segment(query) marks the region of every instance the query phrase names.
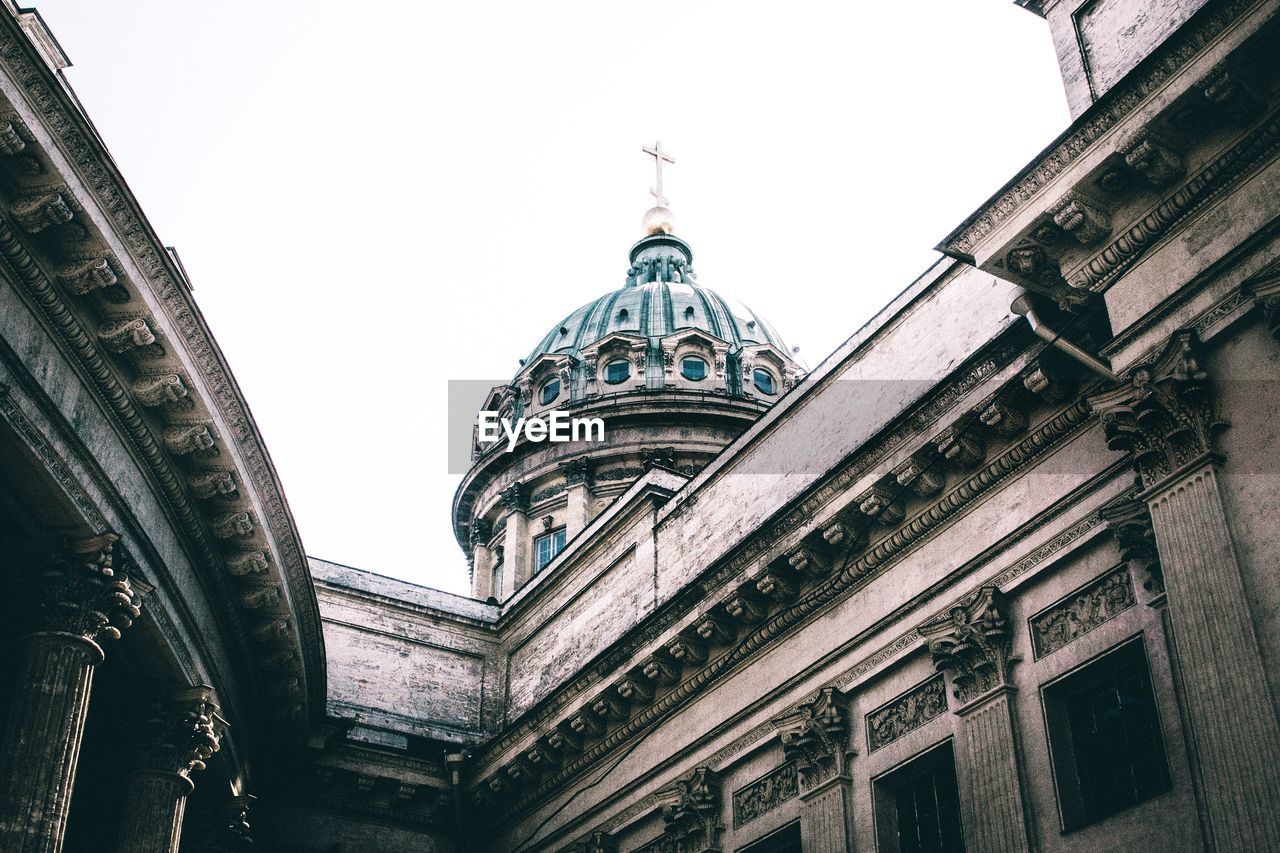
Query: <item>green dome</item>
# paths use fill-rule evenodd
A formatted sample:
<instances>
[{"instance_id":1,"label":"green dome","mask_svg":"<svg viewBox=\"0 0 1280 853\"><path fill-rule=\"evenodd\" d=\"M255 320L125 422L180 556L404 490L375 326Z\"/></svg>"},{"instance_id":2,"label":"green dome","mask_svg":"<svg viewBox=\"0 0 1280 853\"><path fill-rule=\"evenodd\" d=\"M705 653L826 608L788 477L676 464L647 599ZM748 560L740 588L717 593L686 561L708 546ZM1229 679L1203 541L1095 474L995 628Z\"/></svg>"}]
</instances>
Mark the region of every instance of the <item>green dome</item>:
<instances>
[{"instance_id":1,"label":"green dome","mask_svg":"<svg viewBox=\"0 0 1280 853\"><path fill-rule=\"evenodd\" d=\"M526 364L546 353L573 353L611 334L620 332L643 336L653 341L684 329L698 329L728 343L732 352L743 345L769 344L790 355L783 341L769 323L746 307L696 283L692 267L691 251L684 241L671 235L659 234L644 238L631 249L631 265L625 286L602 296L577 309L547 333L526 359Z\"/></svg>"}]
</instances>

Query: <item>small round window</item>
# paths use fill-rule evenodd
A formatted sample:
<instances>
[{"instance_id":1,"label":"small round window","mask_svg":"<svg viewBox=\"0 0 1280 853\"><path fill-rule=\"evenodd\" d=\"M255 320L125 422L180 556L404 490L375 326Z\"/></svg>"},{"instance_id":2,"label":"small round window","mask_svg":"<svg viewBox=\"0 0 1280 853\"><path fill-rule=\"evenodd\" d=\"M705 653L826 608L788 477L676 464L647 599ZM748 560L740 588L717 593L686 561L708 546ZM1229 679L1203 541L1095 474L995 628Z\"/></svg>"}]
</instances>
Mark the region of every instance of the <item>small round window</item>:
<instances>
[{"instance_id":1,"label":"small round window","mask_svg":"<svg viewBox=\"0 0 1280 853\"><path fill-rule=\"evenodd\" d=\"M605 368L605 381L609 384L619 384L627 380L631 374L631 366L629 361L625 359L618 359L608 363Z\"/></svg>"},{"instance_id":2,"label":"small round window","mask_svg":"<svg viewBox=\"0 0 1280 853\"><path fill-rule=\"evenodd\" d=\"M542 385L541 392L541 403L545 405L551 403L559 396L561 388L561 383L559 378L553 378Z\"/></svg>"},{"instance_id":3,"label":"small round window","mask_svg":"<svg viewBox=\"0 0 1280 853\"><path fill-rule=\"evenodd\" d=\"M694 381L700 381L707 376L707 362L701 358L689 356L682 359L681 364L681 375L685 378Z\"/></svg>"},{"instance_id":4,"label":"small round window","mask_svg":"<svg viewBox=\"0 0 1280 853\"><path fill-rule=\"evenodd\" d=\"M776 390L775 380L773 375L767 370L760 368L756 368L753 372L753 383L757 390L766 395L773 395Z\"/></svg>"}]
</instances>

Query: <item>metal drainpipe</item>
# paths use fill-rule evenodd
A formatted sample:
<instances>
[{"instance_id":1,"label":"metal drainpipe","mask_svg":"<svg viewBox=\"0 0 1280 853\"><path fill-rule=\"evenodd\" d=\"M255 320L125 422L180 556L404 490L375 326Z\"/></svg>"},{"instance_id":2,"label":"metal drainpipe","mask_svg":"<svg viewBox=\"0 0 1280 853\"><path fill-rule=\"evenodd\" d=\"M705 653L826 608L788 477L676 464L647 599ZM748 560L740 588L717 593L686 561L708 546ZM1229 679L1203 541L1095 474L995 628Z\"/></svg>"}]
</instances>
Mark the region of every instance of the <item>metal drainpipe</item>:
<instances>
[{"instance_id":1,"label":"metal drainpipe","mask_svg":"<svg viewBox=\"0 0 1280 853\"><path fill-rule=\"evenodd\" d=\"M1111 381L1118 381L1122 378L1114 373L1107 364L1066 339L1059 333L1045 325L1036 313L1029 293L1023 289L1010 306L1011 311L1024 317L1034 333L1039 337L1096 373Z\"/></svg>"}]
</instances>

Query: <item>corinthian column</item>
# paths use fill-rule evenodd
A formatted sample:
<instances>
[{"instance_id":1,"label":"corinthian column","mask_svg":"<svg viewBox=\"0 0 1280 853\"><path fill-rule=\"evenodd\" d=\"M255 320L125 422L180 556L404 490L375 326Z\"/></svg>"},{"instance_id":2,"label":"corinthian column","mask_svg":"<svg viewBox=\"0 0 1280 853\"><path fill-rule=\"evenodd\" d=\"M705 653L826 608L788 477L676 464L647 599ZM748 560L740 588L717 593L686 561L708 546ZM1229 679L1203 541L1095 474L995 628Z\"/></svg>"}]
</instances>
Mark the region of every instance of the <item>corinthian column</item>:
<instances>
[{"instance_id":1,"label":"corinthian column","mask_svg":"<svg viewBox=\"0 0 1280 853\"><path fill-rule=\"evenodd\" d=\"M119 853L178 853L186 797L195 788L190 775L205 768L205 761L218 751L227 724L218 716L212 689L205 685L182 689L153 707L152 712L140 727L134 762L135 767L126 780L126 802L118 846Z\"/></svg>"},{"instance_id":2,"label":"corinthian column","mask_svg":"<svg viewBox=\"0 0 1280 853\"><path fill-rule=\"evenodd\" d=\"M39 571L30 587L29 632L23 637L20 664L8 723L0 750L0 848L8 853L56 853L62 846L88 704L94 667L105 658L99 641L118 638L140 613L138 599L127 578L112 569L114 534L106 534L75 544Z\"/></svg>"},{"instance_id":3,"label":"corinthian column","mask_svg":"<svg viewBox=\"0 0 1280 853\"><path fill-rule=\"evenodd\" d=\"M938 669L945 672L959 707L956 713L961 719L955 742L957 779L960 791L966 849L974 853L998 853L1030 850L1019 742L1012 701L1015 689L1009 684L1010 666L1017 661L1012 655L1009 620L1003 597L996 587L983 587L945 614L919 627Z\"/></svg>"},{"instance_id":4,"label":"corinthian column","mask_svg":"<svg viewBox=\"0 0 1280 853\"><path fill-rule=\"evenodd\" d=\"M504 554L503 589L495 594L502 601L509 600L533 575L528 521L529 495L527 486L522 483L514 483L499 494L508 511L505 531Z\"/></svg>"},{"instance_id":5,"label":"corinthian column","mask_svg":"<svg viewBox=\"0 0 1280 853\"><path fill-rule=\"evenodd\" d=\"M1219 486L1213 440L1221 425L1213 416L1209 378L1200 365L1192 333L1177 333L1154 363L1135 369L1122 387L1089 398L1103 423L1110 448L1130 453L1150 514L1165 590L1183 688L1182 695L1195 755L1197 796L1205 813L1210 846L1220 850L1280 850L1280 812L1275 807L1276 792L1280 790L1280 727L1266 681L1260 649Z\"/></svg>"},{"instance_id":6,"label":"corinthian column","mask_svg":"<svg viewBox=\"0 0 1280 853\"><path fill-rule=\"evenodd\" d=\"M822 688L814 698L799 705L795 710L771 721L780 736L785 757L796 764L801 800L801 827L805 850L811 853L847 853L851 848L850 828L852 824L849 766L853 753L848 743L848 715L837 701L835 687Z\"/></svg>"}]
</instances>

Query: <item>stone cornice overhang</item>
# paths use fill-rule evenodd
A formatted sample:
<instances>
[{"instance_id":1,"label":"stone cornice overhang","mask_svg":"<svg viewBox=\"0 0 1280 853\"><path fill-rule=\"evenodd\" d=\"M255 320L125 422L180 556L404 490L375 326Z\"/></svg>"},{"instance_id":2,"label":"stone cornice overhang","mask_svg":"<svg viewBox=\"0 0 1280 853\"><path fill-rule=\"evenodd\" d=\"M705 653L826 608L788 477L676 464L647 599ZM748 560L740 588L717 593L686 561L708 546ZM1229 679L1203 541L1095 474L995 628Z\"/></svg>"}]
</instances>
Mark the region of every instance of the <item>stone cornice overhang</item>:
<instances>
[{"instance_id":1,"label":"stone cornice overhang","mask_svg":"<svg viewBox=\"0 0 1280 853\"><path fill-rule=\"evenodd\" d=\"M1089 410L1051 366L1020 326L1009 329L934 388L933 392L760 528L626 636L606 657L511 724L503 735L476 753L474 797L499 806L505 821L516 820L584 772L606 760L701 694L709 685L737 671L953 521L983 497L1089 424ZM1047 413L1034 399L1033 392L1050 400ZM902 487L894 494L886 486L893 475ZM955 484L944 489L949 467ZM1029 426L1027 413L1041 409ZM987 454L986 444L1004 446ZM841 535L827 536L837 523Z\"/></svg>"},{"instance_id":2,"label":"stone cornice overhang","mask_svg":"<svg viewBox=\"0 0 1280 853\"><path fill-rule=\"evenodd\" d=\"M204 568L208 585L222 599L215 605L229 616L230 643L255 662L255 704L277 737L299 735L298 721L318 713L323 705L325 677L319 614L305 557L277 476L244 399L168 251L157 238L91 124L9 15L0 13L0 60L5 72L0 83L14 110L0 122L7 138L0 166L10 170L11 214L18 226L0 225L0 249L22 287L116 423L169 508L196 564ZM48 276L30 247L37 244L62 265L57 276ZM195 468L187 460L217 453L215 468ZM206 420L188 421L182 413L199 412ZM157 360L144 364L138 353L154 354Z\"/></svg>"},{"instance_id":3,"label":"stone cornice overhang","mask_svg":"<svg viewBox=\"0 0 1280 853\"><path fill-rule=\"evenodd\" d=\"M609 423L628 425L651 421L657 426L716 423L754 423L770 408L771 402L716 393L681 390L646 391L645 389L597 396L560 407L572 418L600 417L605 420L607 437ZM482 484L497 478L517 461L550 445L532 442L521 439L509 454L504 444L496 445L475 460L455 491L452 510L455 537L464 552L469 549L469 532L464 528L465 520L473 511L473 502L483 489ZM606 443L599 450L607 455L612 448ZM593 455L594 448L588 447L583 455Z\"/></svg>"},{"instance_id":4,"label":"stone cornice overhang","mask_svg":"<svg viewBox=\"0 0 1280 853\"><path fill-rule=\"evenodd\" d=\"M1078 118L1069 128L939 244L942 252L1071 307L1091 302L1180 224L1269 158L1280 148L1280 129L1263 117L1270 108L1275 84L1276 0L1219 0L1207 4Z\"/></svg>"}]
</instances>

